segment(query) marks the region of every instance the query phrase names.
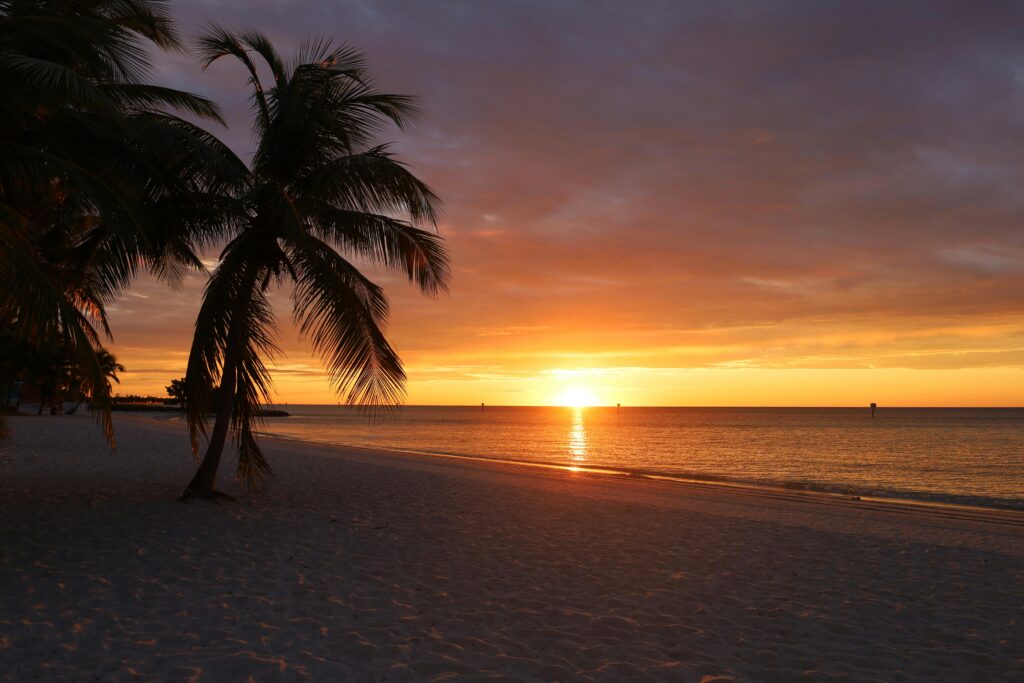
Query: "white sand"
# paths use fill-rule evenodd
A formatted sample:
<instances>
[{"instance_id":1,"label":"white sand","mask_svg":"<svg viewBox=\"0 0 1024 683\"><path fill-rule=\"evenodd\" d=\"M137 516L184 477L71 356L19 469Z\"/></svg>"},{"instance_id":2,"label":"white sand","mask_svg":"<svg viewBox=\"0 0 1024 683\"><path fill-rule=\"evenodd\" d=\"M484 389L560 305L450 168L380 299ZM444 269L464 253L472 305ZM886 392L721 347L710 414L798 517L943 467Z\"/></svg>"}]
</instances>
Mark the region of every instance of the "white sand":
<instances>
[{"instance_id":1,"label":"white sand","mask_svg":"<svg viewBox=\"0 0 1024 683\"><path fill-rule=\"evenodd\" d=\"M149 418L118 416L119 453L106 453L94 425L85 417L8 419L12 437L0 443L0 680L318 680L391 681L428 679L766 681L819 680L1024 681L1024 514L928 511L799 495L788 496L353 450L341 451L281 441L265 442L278 476L267 494L244 496L237 504L179 503L175 499L193 471L183 428Z\"/></svg>"}]
</instances>

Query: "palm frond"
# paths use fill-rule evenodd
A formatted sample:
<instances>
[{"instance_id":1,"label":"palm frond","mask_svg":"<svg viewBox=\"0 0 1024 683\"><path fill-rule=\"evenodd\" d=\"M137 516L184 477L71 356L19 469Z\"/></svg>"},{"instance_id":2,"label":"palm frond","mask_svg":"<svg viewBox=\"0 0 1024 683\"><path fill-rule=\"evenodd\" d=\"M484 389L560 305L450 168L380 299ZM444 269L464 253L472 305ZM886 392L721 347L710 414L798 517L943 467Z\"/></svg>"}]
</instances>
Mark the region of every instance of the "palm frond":
<instances>
[{"instance_id":1,"label":"palm frond","mask_svg":"<svg viewBox=\"0 0 1024 683\"><path fill-rule=\"evenodd\" d=\"M408 215L413 221L435 224L440 212L440 200L430 187L420 180L390 154L386 146L377 146L361 153L340 157L324 164L296 182L295 194L300 197L328 197L333 205L341 209L369 213Z\"/></svg>"},{"instance_id":2,"label":"palm frond","mask_svg":"<svg viewBox=\"0 0 1024 683\"><path fill-rule=\"evenodd\" d=\"M319 36L311 36L301 42L293 58L288 64L290 72L296 72L306 67L315 66L360 83L368 82L367 69L367 61L362 51L355 47L347 44L334 46L332 40Z\"/></svg>"},{"instance_id":3,"label":"palm frond","mask_svg":"<svg viewBox=\"0 0 1024 683\"><path fill-rule=\"evenodd\" d=\"M447 291L450 269L447 250L443 239L435 233L419 229L407 222L383 215L335 208L329 205L303 206L316 235L336 245L343 250L402 273L424 293L433 296Z\"/></svg>"},{"instance_id":4,"label":"palm frond","mask_svg":"<svg viewBox=\"0 0 1024 683\"><path fill-rule=\"evenodd\" d=\"M13 332L16 339L30 340L36 348L59 347L68 349L82 377L90 398L90 408L112 448L116 448L110 405L110 388L98 360L97 349L101 348L97 325L109 339L110 332L102 302L87 286L83 287L81 277L70 276L40 261L28 235L30 224L9 208L0 206L0 273L5 277L5 285L0 291L0 323Z\"/></svg>"},{"instance_id":5,"label":"palm frond","mask_svg":"<svg viewBox=\"0 0 1024 683\"><path fill-rule=\"evenodd\" d=\"M178 180L190 184L190 189L200 189L230 197L236 196L243 191L250 180L250 174L244 162L224 143L214 135L191 122L165 112L144 112L131 117L123 126L139 149L144 150L150 161L154 160L165 166L172 166L172 173Z\"/></svg>"},{"instance_id":6,"label":"palm frond","mask_svg":"<svg viewBox=\"0 0 1024 683\"><path fill-rule=\"evenodd\" d=\"M110 108L113 104L108 94L91 79L79 71L63 64L25 54L8 54L0 57L0 67L11 72L14 77L22 79L22 87L29 87L45 92L48 97L92 107Z\"/></svg>"},{"instance_id":7,"label":"palm frond","mask_svg":"<svg viewBox=\"0 0 1024 683\"><path fill-rule=\"evenodd\" d=\"M219 108L213 101L201 96L170 88L141 83L112 84L104 88L104 94L123 106L150 112L155 110L160 111L168 108L189 113L198 117L213 121L222 125L227 125L220 113Z\"/></svg>"},{"instance_id":8,"label":"palm frond","mask_svg":"<svg viewBox=\"0 0 1024 683\"><path fill-rule=\"evenodd\" d=\"M235 391L232 421L232 432L238 447L238 462L236 476L243 481L249 489L256 489L272 475L272 470L256 441L254 428L263 424L259 406L270 401L271 378L263 361L264 357L272 358L278 350L270 334L274 326L271 307L263 291L257 290L251 305L253 310L246 320L246 343L242 346L235 377Z\"/></svg>"},{"instance_id":9,"label":"palm frond","mask_svg":"<svg viewBox=\"0 0 1024 683\"><path fill-rule=\"evenodd\" d=\"M368 280L325 243L310 236L289 244L289 254L297 272L297 282L293 294L294 312L301 333L309 339L317 353L322 357L337 392L346 394L346 402L373 410L399 405L404 397L404 382L406 377L399 358L385 337L381 327L388 314L388 302L381 289Z\"/></svg>"},{"instance_id":10,"label":"palm frond","mask_svg":"<svg viewBox=\"0 0 1024 683\"><path fill-rule=\"evenodd\" d=\"M90 344L86 326L82 324L68 326L67 346L71 349L78 371L81 376L89 398L89 410L99 425L112 450L116 450L117 445L112 416L111 387L106 375L103 370L97 351L99 345Z\"/></svg>"},{"instance_id":11,"label":"palm frond","mask_svg":"<svg viewBox=\"0 0 1024 683\"><path fill-rule=\"evenodd\" d=\"M108 7L108 17L114 24L146 38L151 42L163 49L183 52L185 48L174 25L170 9L170 3L162 0L115 0L111 2L99 3Z\"/></svg>"},{"instance_id":12,"label":"palm frond","mask_svg":"<svg viewBox=\"0 0 1024 683\"><path fill-rule=\"evenodd\" d=\"M205 70L215 61L226 56L232 56L239 60L246 68L249 76L248 82L252 90L252 99L257 131L262 130L270 126L270 111L262 83L255 65L244 45L240 37L211 22L197 40L196 51Z\"/></svg>"},{"instance_id":13,"label":"palm frond","mask_svg":"<svg viewBox=\"0 0 1024 683\"><path fill-rule=\"evenodd\" d=\"M254 52L260 55L270 69L275 81L275 87L286 87L288 82L288 73L284 62L266 35L258 31L248 30L237 34L238 40Z\"/></svg>"}]
</instances>

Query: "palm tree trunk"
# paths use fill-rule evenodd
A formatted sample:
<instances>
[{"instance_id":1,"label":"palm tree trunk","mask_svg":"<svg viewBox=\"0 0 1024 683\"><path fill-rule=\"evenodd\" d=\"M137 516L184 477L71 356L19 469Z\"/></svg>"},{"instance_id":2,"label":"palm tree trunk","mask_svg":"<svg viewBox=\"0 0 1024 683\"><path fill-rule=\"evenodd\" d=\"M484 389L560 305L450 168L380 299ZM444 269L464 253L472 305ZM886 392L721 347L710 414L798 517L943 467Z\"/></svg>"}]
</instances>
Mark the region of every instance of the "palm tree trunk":
<instances>
[{"instance_id":1,"label":"palm tree trunk","mask_svg":"<svg viewBox=\"0 0 1024 683\"><path fill-rule=\"evenodd\" d=\"M216 478L227 437L233 412L236 384L237 362L237 345L229 344L225 353L225 362L220 387L217 394L215 423L210 437L207 450L196 473L183 494L182 499L194 496L205 497L214 497L216 488Z\"/></svg>"},{"instance_id":2,"label":"palm tree trunk","mask_svg":"<svg viewBox=\"0 0 1024 683\"><path fill-rule=\"evenodd\" d=\"M207 450L196 473L182 495L181 500L196 497L213 499L218 497L231 498L227 495L216 491L216 478L233 414L237 381L237 374L243 340L243 326L239 322L244 316L243 312L250 305L251 297L247 292L237 303L230 325L226 347L220 386L217 393L215 404L216 414L214 426L209 439ZM252 269L252 273L242 291L248 292L255 283L257 269Z\"/></svg>"}]
</instances>

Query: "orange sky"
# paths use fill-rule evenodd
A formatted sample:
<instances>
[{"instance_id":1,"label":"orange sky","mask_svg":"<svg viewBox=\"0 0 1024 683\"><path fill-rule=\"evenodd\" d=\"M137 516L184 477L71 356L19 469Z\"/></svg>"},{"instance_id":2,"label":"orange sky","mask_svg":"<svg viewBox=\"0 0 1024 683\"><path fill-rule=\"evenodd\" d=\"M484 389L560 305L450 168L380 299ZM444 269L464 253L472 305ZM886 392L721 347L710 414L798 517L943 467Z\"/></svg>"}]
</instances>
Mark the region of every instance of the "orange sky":
<instances>
[{"instance_id":1,"label":"orange sky","mask_svg":"<svg viewBox=\"0 0 1024 683\"><path fill-rule=\"evenodd\" d=\"M1011 3L983 11L966 3L937 12L917 3L701 3L645 5L641 12L619 3L361 3L257 3L247 6L244 23L267 29L284 51L306 33L330 34L364 47L383 87L419 95L428 114L410 135L389 134L400 154L447 202L440 230L450 243L454 276L451 295L435 301L418 296L404 281L377 276L393 298L391 335L408 369L410 404L548 404L573 386L588 390L600 403L635 405L1021 405L1024 380L1024 165L1024 89L1021 9ZM115 353L128 367L121 393L157 393L183 371L202 280L197 274L177 293L145 280L111 309ZM214 96L224 106L231 129L215 131L244 155L249 149L242 73L225 62L203 73L182 56L162 58L161 81ZM275 377L281 402L333 402L320 368L290 328L287 292L277 294L284 349ZM182 29L193 34L205 18L240 28L238 5L181 2Z\"/></svg>"}]
</instances>

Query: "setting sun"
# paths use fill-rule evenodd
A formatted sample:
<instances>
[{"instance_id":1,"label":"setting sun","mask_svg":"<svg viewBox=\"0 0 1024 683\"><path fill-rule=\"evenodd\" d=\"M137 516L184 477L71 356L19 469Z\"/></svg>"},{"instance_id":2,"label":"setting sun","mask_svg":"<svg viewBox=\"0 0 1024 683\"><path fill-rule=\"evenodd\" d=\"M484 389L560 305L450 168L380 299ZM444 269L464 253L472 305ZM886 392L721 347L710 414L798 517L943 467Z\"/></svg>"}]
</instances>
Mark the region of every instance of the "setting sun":
<instances>
[{"instance_id":1,"label":"setting sun","mask_svg":"<svg viewBox=\"0 0 1024 683\"><path fill-rule=\"evenodd\" d=\"M560 395L557 404L562 406L579 408L592 406L596 404L597 400L592 392L585 388L581 387L570 387Z\"/></svg>"}]
</instances>

